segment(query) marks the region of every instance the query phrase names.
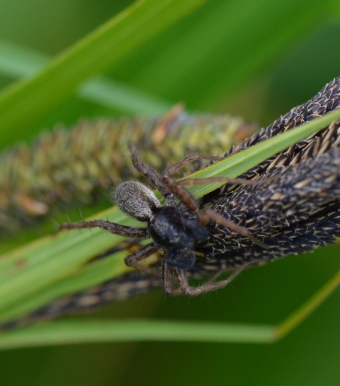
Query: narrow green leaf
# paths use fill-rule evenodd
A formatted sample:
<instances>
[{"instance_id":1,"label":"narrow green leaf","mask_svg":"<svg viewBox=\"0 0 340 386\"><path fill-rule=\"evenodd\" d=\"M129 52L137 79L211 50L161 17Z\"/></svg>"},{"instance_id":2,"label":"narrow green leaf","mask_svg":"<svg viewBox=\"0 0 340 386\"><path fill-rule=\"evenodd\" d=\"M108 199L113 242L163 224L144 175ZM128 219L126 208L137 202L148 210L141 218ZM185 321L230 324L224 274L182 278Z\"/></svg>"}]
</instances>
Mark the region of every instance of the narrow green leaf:
<instances>
[{"instance_id":1,"label":"narrow green leaf","mask_svg":"<svg viewBox=\"0 0 340 386\"><path fill-rule=\"evenodd\" d=\"M107 258L95 262L80 268L75 275L70 275L46 286L43 290L39 289L28 298L20 299L7 307L5 312L1 312L0 317L0 322L10 321L26 315L44 305L48 304L54 300L80 291L89 288L126 273L129 269L124 263L124 258L127 254L123 252L119 252L114 254Z\"/></svg>"},{"instance_id":2,"label":"narrow green leaf","mask_svg":"<svg viewBox=\"0 0 340 386\"><path fill-rule=\"evenodd\" d=\"M255 145L246 150L229 157L217 163L190 175L186 178L205 178L219 176L234 178L238 176L267 159L312 134L330 125L332 122L340 119L340 108L319 118L307 123ZM196 197L201 197L216 189L224 184L223 182L215 182L210 184L198 185L188 188Z\"/></svg>"},{"instance_id":3,"label":"narrow green leaf","mask_svg":"<svg viewBox=\"0 0 340 386\"><path fill-rule=\"evenodd\" d=\"M118 109L135 114L154 115L162 114L171 108L172 104L116 81L104 76L98 76L83 83L78 90L78 95L87 100L112 108ZM0 40L0 73L17 78L27 76L31 76L43 68L48 62L49 58L45 55L32 49L13 44ZM4 137L7 137L6 132L0 132Z\"/></svg>"},{"instance_id":4,"label":"narrow green leaf","mask_svg":"<svg viewBox=\"0 0 340 386\"><path fill-rule=\"evenodd\" d=\"M147 320L108 321L98 320L77 321L73 320L55 321L46 324L27 327L21 330L6 332L0 335L0 350L37 346L102 342L153 341L171 341L231 343L272 343L283 338L307 318L340 284L340 270L333 278L296 311L294 312L276 327L275 326L222 323L208 322L210 323L197 322L193 323L187 322Z\"/></svg>"},{"instance_id":5,"label":"narrow green leaf","mask_svg":"<svg viewBox=\"0 0 340 386\"><path fill-rule=\"evenodd\" d=\"M142 320L111 321L71 321L58 321L38 326L34 326L0 335L0 350L26 347L80 343L101 342L152 341L175 341L212 342L225 343L229 342L238 343L269 343L273 341L275 336L275 327L269 326L237 324L206 323L200 322L191 323L187 322Z\"/></svg>"},{"instance_id":6,"label":"narrow green leaf","mask_svg":"<svg viewBox=\"0 0 340 386\"><path fill-rule=\"evenodd\" d=\"M81 97L109 107L136 114L142 114L145 116L150 116L161 115L170 109L173 105L151 95L105 77L96 77L96 78L88 81L81 85L78 93Z\"/></svg>"},{"instance_id":7,"label":"narrow green leaf","mask_svg":"<svg viewBox=\"0 0 340 386\"><path fill-rule=\"evenodd\" d=\"M98 229L95 229L91 232L61 232L60 234L43 238L38 241L4 255L0 263L0 315L17 302L30 299L33 294L40 290L44 290L46 286L50 285L61 279L63 279L77 270L94 255L109 248L116 243L122 241L123 237L102 232ZM121 219L120 223L124 223L124 216L114 210L115 218ZM117 260L125 269L123 260ZM126 225L131 223L131 219L127 219ZM110 215L106 217L110 220Z\"/></svg>"},{"instance_id":8,"label":"narrow green leaf","mask_svg":"<svg viewBox=\"0 0 340 386\"><path fill-rule=\"evenodd\" d=\"M169 0L165 1L153 0L142 0L137 2L59 55L47 66L35 76L16 83L10 86L0 94L0 118L2 130L14 130L18 127L26 130L43 116L68 97L81 82L119 62L123 58L130 54L135 49L167 27L186 15L205 1L203 0Z\"/></svg>"},{"instance_id":9,"label":"narrow green leaf","mask_svg":"<svg viewBox=\"0 0 340 386\"><path fill-rule=\"evenodd\" d=\"M338 271L329 281L295 312L289 316L278 326L276 334L277 339L281 339L287 335L311 314L319 305L323 303L328 296L340 285L340 271Z\"/></svg>"}]
</instances>

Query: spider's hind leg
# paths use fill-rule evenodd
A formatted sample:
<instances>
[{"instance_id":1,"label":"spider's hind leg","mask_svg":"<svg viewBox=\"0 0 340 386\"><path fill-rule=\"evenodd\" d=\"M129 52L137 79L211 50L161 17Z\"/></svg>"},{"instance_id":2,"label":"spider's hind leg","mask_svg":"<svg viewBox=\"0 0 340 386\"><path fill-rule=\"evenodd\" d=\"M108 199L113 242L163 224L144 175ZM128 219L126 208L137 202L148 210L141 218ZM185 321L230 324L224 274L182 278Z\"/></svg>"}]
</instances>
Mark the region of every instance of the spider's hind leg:
<instances>
[{"instance_id":1,"label":"spider's hind leg","mask_svg":"<svg viewBox=\"0 0 340 386\"><path fill-rule=\"evenodd\" d=\"M208 280L205 284L195 287L191 287L188 281L187 272L179 268L169 267L167 263L163 263L162 277L163 279L163 290L167 295L174 296L184 295L192 297L194 296L198 296L204 293L216 290L224 287L231 283L249 264L246 264L241 267L235 269L228 277L229 278L216 282L211 282L212 279ZM179 287L175 289L172 288L172 276L174 275L178 281Z\"/></svg>"}]
</instances>

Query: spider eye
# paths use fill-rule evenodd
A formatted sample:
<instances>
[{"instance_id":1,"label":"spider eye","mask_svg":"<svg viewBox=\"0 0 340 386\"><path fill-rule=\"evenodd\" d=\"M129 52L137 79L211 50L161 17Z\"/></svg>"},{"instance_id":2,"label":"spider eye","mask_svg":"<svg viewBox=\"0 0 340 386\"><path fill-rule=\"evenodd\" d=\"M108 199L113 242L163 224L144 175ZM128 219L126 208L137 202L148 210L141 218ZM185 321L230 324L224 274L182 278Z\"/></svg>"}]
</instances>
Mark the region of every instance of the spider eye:
<instances>
[{"instance_id":1,"label":"spider eye","mask_svg":"<svg viewBox=\"0 0 340 386\"><path fill-rule=\"evenodd\" d=\"M116 188L113 193L113 197L119 208L125 213L131 217L144 222L148 220L152 215L152 210L156 208L161 206L159 201L151 190L143 184L136 181L127 181L120 184Z\"/></svg>"}]
</instances>

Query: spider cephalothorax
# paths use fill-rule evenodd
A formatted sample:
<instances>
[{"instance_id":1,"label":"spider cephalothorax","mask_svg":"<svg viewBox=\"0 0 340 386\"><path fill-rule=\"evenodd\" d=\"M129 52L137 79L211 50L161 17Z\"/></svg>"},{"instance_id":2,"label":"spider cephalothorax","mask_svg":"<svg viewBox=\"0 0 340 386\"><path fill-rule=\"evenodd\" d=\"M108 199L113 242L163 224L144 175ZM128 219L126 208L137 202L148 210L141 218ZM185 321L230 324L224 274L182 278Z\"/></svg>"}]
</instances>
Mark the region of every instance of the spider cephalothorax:
<instances>
[{"instance_id":1,"label":"spider cephalothorax","mask_svg":"<svg viewBox=\"0 0 340 386\"><path fill-rule=\"evenodd\" d=\"M162 205L155 195L149 188L137 181L127 181L118 185L113 194L116 203L123 212L136 219L147 224L147 228L139 227L129 227L102 220L95 220L61 225L60 229L75 229L97 227L107 230L112 233L130 237L145 239L151 237L153 242L126 257L125 262L128 266L140 268L139 262L160 249L164 252L162 268L163 290L170 295L177 295L184 294L193 296L226 286L246 265L237 269L226 279L216 283L208 283L198 287L189 287L186 271L194 265L196 260L195 253L195 246L197 242L204 242L208 237L207 223L211 220L229 227L256 242L245 229L234 224L210 209L199 211L198 203L188 190L173 180L169 176L188 163L199 158L218 160L222 158L198 154L193 154L166 169L161 176L151 168L140 161L136 148L133 144L130 144L133 164L137 170L149 180L158 190L165 199L166 204ZM174 274L179 285L178 289L172 289L172 278ZM176 202L177 198L185 205L185 210Z\"/></svg>"},{"instance_id":2,"label":"spider cephalothorax","mask_svg":"<svg viewBox=\"0 0 340 386\"><path fill-rule=\"evenodd\" d=\"M206 227L200 225L196 219L187 219L177 206L172 204L172 197L167 200L171 203L167 203L163 206L149 188L139 182L133 181L128 181L120 184L115 191L114 197L117 204L121 210L130 216L139 220L147 223L148 234L153 238L154 244L164 251L164 259L168 265L185 270L187 270L194 265L196 259L193 251L195 241L205 241L209 235Z\"/></svg>"}]
</instances>

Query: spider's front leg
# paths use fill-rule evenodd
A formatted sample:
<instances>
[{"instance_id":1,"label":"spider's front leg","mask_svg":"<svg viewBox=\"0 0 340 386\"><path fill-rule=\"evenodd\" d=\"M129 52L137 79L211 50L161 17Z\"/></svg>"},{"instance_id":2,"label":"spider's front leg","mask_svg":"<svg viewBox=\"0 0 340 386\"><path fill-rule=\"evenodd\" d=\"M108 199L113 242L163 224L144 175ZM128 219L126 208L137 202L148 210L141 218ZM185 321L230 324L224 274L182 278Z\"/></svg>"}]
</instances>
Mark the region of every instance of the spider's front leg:
<instances>
[{"instance_id":1,"label":"spider's front leg","mask_svg":"<svg viewBox=\"0 0 340 386\"><path fill-rule=\"evenodd\" d=\"M183 202L191 211L198 211L198 206L197 201L185 186L188 186L221 182L237 185L256 185L260 183L257 181L242 179L225 177L221 176L212 177L195 179L185 179L178 181L173 180L170 176L188 164L199 159L203 159L213 161L220 161L225 159L225 157L216 156L212 156L205 154L195 153L185 157L178 162L170 166L162 173L161 177L163 182L173 195ZM272 178L268 178L264 181L270 180Z\"/></svg>"},{"instance_id":2,"label":"spider's front leg","mask_svg":"<svg viewBox=\"0 0 340 386\"><path fill-rule=\"evenodd\" d=\"M161 177L163 182L173 195L183 202L189 209L195 212L198 211L198 205L197 201L189 191L189 190L182 186L177 182L170 177L173 174L188 164L198 159L202 159L219 161L224 159L224 157L205 155L207 154L194 153L184 158L180 161L168 167L163 173Z\"/></svg>"},{"instance_id":3,"label":"spider's front leg","mask_svg":"<svg viewBox=\"0 0 340 386\"><path fill-rule=\"evenodd\" d=\"M153 184L166 200L167 204L175 204L175 197L166 185L159 174L153 169L149 166L145 164L140 160L137 148L134 143L130 142L128 146L130 150L132 158L132 162L137 171L138 171Z\"/></svg>"},{"instance_id":4,"label":"spider's front leg","mask_svg":"<svg viewBox=\"0 0 340 386\"><path fill-rule=\"evenodd\" d=\"M198 223L204 226L211 220L236 232L248 238L255 244L259 245L264 248L268 248L262 243L253 237L249 231L245 228L236 224L233 222L228 220L222 216L218 213L210 209L206 209L200 212L197 211L199 210L199 206L197 201L189 191L189 190L182 186L168 176L166 174L163 179L167 186L173 193L176 197L180 199L190 210L194 212L198 212L198 219Z\"/></svg>"},{"instance_id":5,"label":"spider's front leg","mask_svg":"<svg viewBox=\"0 0 340 386\"><path fill-rule=\"evenodd\" d=\"M100 220L93 220L89 221L85 221L73 223L66 223L60 225L59 230L65 230L95 228L100 228L108 231L111 233L123 236L143 239L148 237L148 233L147 228L130 227L113 223L108 221ZM154 253L159 249L153 242L141 248L135 252L131 254L125 258L125 263L128 267L132 267L139 270L149 273L155 273L151 269L139 263L140 261L145 259Z\"/></svg>"}]
</instances>

